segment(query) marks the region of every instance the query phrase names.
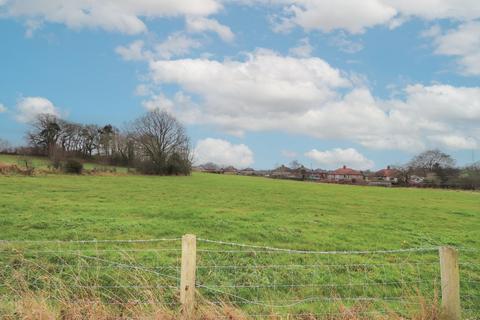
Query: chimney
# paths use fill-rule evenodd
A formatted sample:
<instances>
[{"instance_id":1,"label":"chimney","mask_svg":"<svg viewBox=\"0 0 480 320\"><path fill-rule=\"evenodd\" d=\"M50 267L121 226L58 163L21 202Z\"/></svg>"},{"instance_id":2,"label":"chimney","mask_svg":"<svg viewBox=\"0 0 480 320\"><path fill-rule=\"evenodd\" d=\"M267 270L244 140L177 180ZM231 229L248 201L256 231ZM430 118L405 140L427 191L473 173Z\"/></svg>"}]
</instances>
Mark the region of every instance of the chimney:
<instances>
[{"instance_id":1,"label":"chimney","mask_svg":"<svg viewBox=\"0 0 480 320\"><path fill-rule=\"evenodd\" d=\"M390 170L391 168L389 164L387 167L387 170Z\"/></svg>"},{"instance_id":2,"label":"chimney","mask_svg":"<svg viewBox=\"0 0 480 320\"><path fill-rule=\"evenodd\" d=\"M343 165L343 169L346 169L346 165Z\"/></svg>"}]
</instances>

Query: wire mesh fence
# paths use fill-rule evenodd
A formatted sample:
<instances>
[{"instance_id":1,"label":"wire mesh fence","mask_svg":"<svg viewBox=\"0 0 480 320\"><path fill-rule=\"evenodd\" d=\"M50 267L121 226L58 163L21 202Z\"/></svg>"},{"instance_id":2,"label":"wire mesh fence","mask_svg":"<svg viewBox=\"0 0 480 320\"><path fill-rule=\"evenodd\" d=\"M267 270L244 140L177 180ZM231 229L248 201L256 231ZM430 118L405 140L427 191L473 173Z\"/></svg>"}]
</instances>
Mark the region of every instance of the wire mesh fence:
<instances>
[{"instance_id":1,"label":"wire mesh fence","mask_svg":"<svg viewBox=\"0 0 480 320\"><path fill-rule=\"evenodd\" d=\"M370 318L392 315L408 318L428 310L439 310L441 295L440 267L437 247L393 250L361 251L315 251L283 249L201 239L197 239L196 262L196 289L202 303L214 306L234 306L247 318L266 318L275 315L281 318L308 317L335 319L350 313ZM126 305L157 305L174 310L180 309L179 297L181 262L181 238L170 239L82 241L0 241L0 289L3 304L6 300L13 300L25 293L40 293L51 301L81 301L85 303L98 303L121 308ZM460 249L460 287L462 311L465 319L474 319L480 317L480 270L479 249Z\"/></svg>"},{"instance_id":2,"label":"wire mesh fence","mask_svg":"<svg viewBox=\"0 0 480 320\"><path fill-rule=\"evenodd\" d=\"M440 287L438 256L436 248L409 250L379 251L334 251L320 252L310 251L280 250L273 248L248 247L199 239L200 245L198 251L197 286L202 294L215 303L221 304L226 302L242 306L243 310L249 314L274 314L283 316L292 315L316 315L320 317L332 317L352 310L357 314L384 314L393 313L404 315L417 311L423 307L422 301L435 301Z\"/></svg>"},{"instance_id":3,"label":"wire mesh fence","mask_svg":"<svg viewBox=\"0 0 480 320\"><path fill-rule=\"evenodd\" d=\"M480 250L478 249L460 248L459 262L460 276L460 294L463 317L465 319L480 319Z\"/></svg>"},{"instance_id":4,"label":"wire mesh fence","mask_svg":"<svg viewBox=\"0 0 480 320\"><path fill-rule=\"evenodd\" d=\"M0 288L2 296L14 298L33 293L42 294L52 301L76 301L81 300L83 304L96 303L111 305L161 304L177 308L178 302L177 295L179 284L180 261L181 251L180 247L181 239L158 239L156 240L99 241L78 241L58 242L54 241L24 242L4 242L0 244Z\"/></svg>"}]
</instances>

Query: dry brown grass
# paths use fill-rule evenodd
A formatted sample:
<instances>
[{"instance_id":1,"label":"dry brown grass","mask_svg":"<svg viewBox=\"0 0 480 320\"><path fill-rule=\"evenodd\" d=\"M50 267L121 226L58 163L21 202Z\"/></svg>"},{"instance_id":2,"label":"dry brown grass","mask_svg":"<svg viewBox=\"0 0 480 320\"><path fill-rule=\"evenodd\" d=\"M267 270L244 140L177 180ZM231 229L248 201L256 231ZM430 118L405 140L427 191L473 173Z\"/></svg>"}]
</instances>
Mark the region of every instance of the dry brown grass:
<instances>
[{"instance_id":1,"label":"dry brown grass","mask_svg":"<svg viewBox=\"0 0 480 320\"><path fill-rule=\"evenodd\" d=\"M56 319L69 320L142 320L150 319L157 320L172 320L181 318L181 310L174 310L170 309L157 300L150 301L140 304L133 302L127 302L119 304L104 303L100 298L77 299L53 301L44 293L25 292L12 302L4 299L0 301L0 318L6 320L52 320ZM418 308L408 317L399 315L393 311L381 314L367 313L371 310L367 304L359 304L352 307L341 306L336 314L319 317L313 314L290 315L278 314L274 312L264 315L261 319L274 320L369 320L440 320L440 314L437 301L430 301L418 296ZM195 320L215 320L219 319L236 320L258 319L260 317L251 317L240 309L228 304L214 304L200 298L196 311Z\"/></svg>"}]
</instances>

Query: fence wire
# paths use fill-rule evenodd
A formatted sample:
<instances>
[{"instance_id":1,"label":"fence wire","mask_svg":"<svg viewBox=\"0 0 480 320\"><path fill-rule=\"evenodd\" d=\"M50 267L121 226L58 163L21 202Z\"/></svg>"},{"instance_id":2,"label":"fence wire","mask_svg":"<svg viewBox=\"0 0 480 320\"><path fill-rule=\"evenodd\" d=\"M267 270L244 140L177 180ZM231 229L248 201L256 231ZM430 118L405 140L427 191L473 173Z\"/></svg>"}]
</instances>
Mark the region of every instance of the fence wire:
<instances>
[{"instance_id":1,"label":"fence wire","mask_svg":"<svg viewBox=\"0 0 480 320\"><path fill-rule=\"evenodd\" d=\"M318 317L332 319L353 314L371 318L393 314L407 318L429 308L439 308L441 289L438 248L434 247L392 250L315 251L286 249L211 240L199 238L197 242L197 263L196 288L203 303L219 307L233 306L247 318L267 318L273 315L283 318L291 317L306 318ZM161 305L174 310L179 310L179 296L181 261L181 238L136 240L22 241L0 241L0 296L13 298L26 293L40 293L51 301L78 301L104 304L113 306L134 305ZM461 297L462 311L465 319L474 319L480 317L480 250L460 248Z\"/></svg>"},{"instance_id":2,"label":"fence wire","mask_svg":"<svg viewBox=\"0 0 480 320\"><path fill-rule=\"evenodd\" d=\"M394 312L400 315L406 315L414 313L425 307L425 303L436 303L440 286L440 275L438 259L438 248L429 248L371 251L311 251L282 249L199 239L197 262L197 287L207 299L221 305L226 303L240 306L250 316L273 313L282 316L307 314L328 317L353 312L357 314L385 315Z\"/></svg>"},{"instance_id":3,"label":"fence wire","mask_svg":"<svg viewBox=\"0 0 480 320\"><path fill-rule=\"evenodd\" d=\"M181 239L151 239L153 240L51 241L0 241L0 292L3 297L21 297L33 293L41 294L51 301L68 302L80 301L84 304L89 302L115 306L142 304L154 304L177 307L178 303L177 297L180 278Z\"/></svg>"},{"instance_id":4,"label":"fence wire","mask_svg":"<svg viewBox=\"0 0 480 320\"><path fill-rule=\"evenodd\" d=\"M480 319L480 249L459 248L460 290L461 303L462 311L462 315L464 319Z\"/></svg>"}]
</instances>

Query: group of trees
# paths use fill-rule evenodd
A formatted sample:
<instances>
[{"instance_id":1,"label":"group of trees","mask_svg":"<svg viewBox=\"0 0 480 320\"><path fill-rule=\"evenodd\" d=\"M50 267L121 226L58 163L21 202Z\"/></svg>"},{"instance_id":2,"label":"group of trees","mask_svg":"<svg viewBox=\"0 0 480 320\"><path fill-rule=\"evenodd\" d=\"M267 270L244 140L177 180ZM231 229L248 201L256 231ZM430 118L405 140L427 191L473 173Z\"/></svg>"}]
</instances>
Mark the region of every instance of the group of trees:
<instances>
[{"instance_id":1,"label":"group of trees","mask_svg":"<svg viewBox=\"0 0 480 320\"><path fill-rule=\"evenodd\" d=\"M169 175L190 174L192 159L190 142L183 125L171 115L163 111L152 111L140 117L127 125L125 129L121 130L109 124L102 126L91 124L80 124L67 121L48 114L40 114L31 125L31 129L27 132L28 150L29 154L48 156L55 167L61 166L68 159L72 158L97 161L107 164L134 167L141 172L146 174Z\"/></svg>"},{"instance_id":2,"label":"group of trees","mask_svg":"<svg viewBox=\"0 0 480 320\"><path fill-rule=\"evenodd\" d=\"M457 167L455 159L451 156L437 149L425 151L413 157L407 164L397 167L399 181L403 184L408 184L412 176L416 175L424 178L424 185L435 187L473 189L480 189L480 162L475 163L462 167Z\"/></svg>"}]
</instances>

